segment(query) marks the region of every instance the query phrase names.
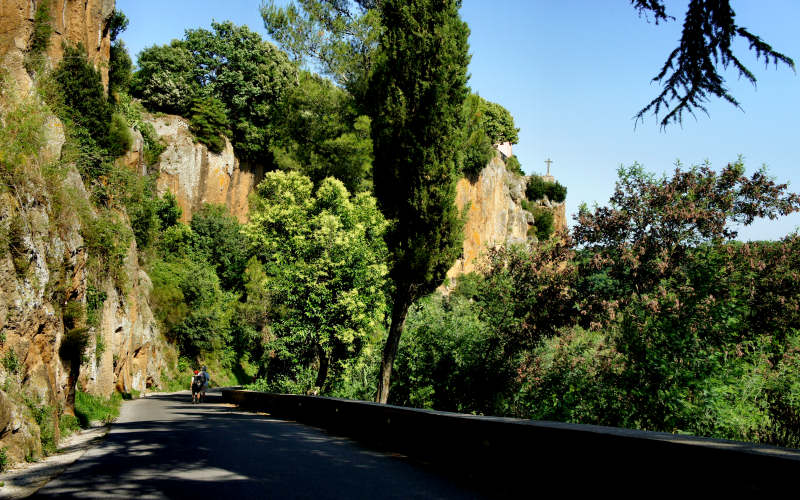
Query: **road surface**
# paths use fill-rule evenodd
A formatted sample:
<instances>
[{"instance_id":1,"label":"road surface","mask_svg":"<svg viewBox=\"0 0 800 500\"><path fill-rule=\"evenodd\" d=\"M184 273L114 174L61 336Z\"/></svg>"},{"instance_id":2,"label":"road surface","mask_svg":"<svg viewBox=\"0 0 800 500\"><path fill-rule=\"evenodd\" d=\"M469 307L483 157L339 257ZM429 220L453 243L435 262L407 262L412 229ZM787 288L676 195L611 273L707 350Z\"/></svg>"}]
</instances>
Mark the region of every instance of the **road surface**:
<instances>
[{"instance_id":1,"label":"road surface","mask_svg":"<svg viewBox=\"0 0 800 500\"><path fill-rule=\"evenodd\" d=\"M121 415L102 444L88 451L61 475L39 491L34 498L195 498L199 500L222 498L315 498L377 499L392 498L475 498L475 494L432 472L401 458L366 449L348 439L330 435L319 429L272 418L267 415L244 412L223 403L219 395L209 395L207 403L192 405L189 392L164 395L154 395L123 404Z\"/></svg>"}]
</instances>

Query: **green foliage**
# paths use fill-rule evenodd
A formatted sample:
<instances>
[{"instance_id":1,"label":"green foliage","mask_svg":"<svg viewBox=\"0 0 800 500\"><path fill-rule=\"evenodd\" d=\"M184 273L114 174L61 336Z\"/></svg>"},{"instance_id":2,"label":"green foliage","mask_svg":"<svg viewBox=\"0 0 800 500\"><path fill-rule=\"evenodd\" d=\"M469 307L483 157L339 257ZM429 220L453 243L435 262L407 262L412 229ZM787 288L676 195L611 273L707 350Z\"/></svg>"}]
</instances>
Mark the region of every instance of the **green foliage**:
<instances>
[{"instance_id":1,"label":"green foliage","mask_svg":"<svg viewBox=\"0 0 800 500\"><path fill-rule=\"evenodd\" d=\"M462 174L474 180L495 154L491 139L487 134L484 125L485 116L483 112L483 106L484 100L476 94L470 94L464 102L463 110L464 138L462 165Z\"/></svg>"},{"instance_id":2,"label":"green foliage","mask_svg":"<svg viewBox=\"0 0 800 500\"><path fill-rule=\"evenodd\" d=\"M194 244L197 251L207 256L207 260L215 269L221 285L225 290L244 290L244 284L245 268L250 257L247 239L241 231L241 224L227 210L223 205L205 205L193 215L191 222L191 229L196 237Z\"/></svg>"},{"instance_id":3,"label":"green foliage","mask_svg":"<svg viewBox=\"0 0 800 500\"><path fill-rule=\"evenodd\" d=\"M204 97L194 99L190 114L190 130L193 134L198 142L204 144L214 153L218 154L222 152L225 145L225 141L222 135L229 135L230 131L228 130L229 124L224 103L213 97Z\"/></svg>"},{"instance_id":4,"label":"green foliage","mask_svg":"<svg viewBox=\"0 0 800 500\"><path fill-rule=\"evenodd\" d=\"M491 102L481 99L482 103L482 111L484 116L482 124L492 144L497 144L507 142L515 145L518 141L518 135L519 129L514 127L514 123L513 118L508 110L499 104Z\"/></svg>"},{"instance_id":5,"label":"green foliage","mask_svg":"<svg viewBox=\"0 0 800 500\"><path fill-rule=\"evenodd\" d=\"M535 419L590 424L619 425L627 403L624 392L615 381L624 368L624 359L614 347L612 341L604 332L587 330L577 327L563 329L557 336L546 339L522 359L520 371L524 374L513 404L513 413Z\"/></svg>"},{"instance_id":6,"label":"green foliage","mask_svg":"<svg viewBox=\"0 0 800 500\"><path fill-rule=\"evenodd\" d=\"M427 2L411 5L392 1L383 3L383 23L386 27L381 39L381 48L370 88L373 123L375 193L387 218L396 220L388 239L393 254L392 277L399 294L411 299L427 294L440 284L445 273L457 256L461 243L461 219L454 205L456 172L455 159L459 147L460 113L466 95L467 36L468 29L458 16L455 1L435 6ZM415 31L415 25L437 25L437 30Z\"/></svg>"},{"instance_id":7,"label":"green foliage","mask_svg":"<svg viewBox=\"0 0 800 500\"><path fill-rule=\"evenodd\" d=\"M108 130L108 151L113 157L117 157L121 156L130 149L133 141L133 137L130 131L130 127L124 117L115 113L111 117L111 121Z\"/></svg>"},{"instance_id":8,"label":"green foliage","mask_svg":"<svg viewBox=\"0 0 800 500\"><path fill-rule=\"evenodd\" d=\"M341 181L331 178L325 179L314 194L311 180L293 172L269 172L258 187L249 222L243 230L253 242L256 256L263 263L270 298L277 313L271 325L275 338L265 347L275 353L268 368L277 375L299 376L297 369L316 365L316 386L326 393L351 361L359 356L370 335L382 325L386 307L384 291L386 272L386 247L382 237L387 224L378 210L374 198L364 192L351 198Z\"/></svg>"},{"instance_id":9,"label":"green foliage","mask_svg":"<svg viewBox=\"0 0 800 500\"><path fill-rule=\"evenodd\" d=\"M534 205L527 203L523 203L523 207L534 216L534 225L528 231L529 236L535 236L540 241L548 240L554 230L554 218L553 211L544 206Z\"/></svg>"},{"instance_id":10,"label":"green foliage","mask_svg":"<svg viewBox=\"0 0 800 500\"><path fill-rule=\"evenodd\" d=\"M14 349L10 348L4 357L3 356L2 363L4 368L8 374L17 374L21 365L18 357Z\"/></svg>"},{"instance_id":11,"label":"green foliage","mask_svg":"<svg viewBox=\"0 0 800 500\"><path fill-rule=\"evenodd\" d=\"M387 236L387 243L392 252L390 274L394 284L392 321L383 358L379 399L384 403L388 395L388 381L408 307L415 299L431 292L440 284L461 250L463 221L455 206L455 183L459 169L457 161L463 142L462 109L467 96L468 28L458 15L459 2L452 0L443 2L424 0L410 4L399 0L387 0L380 3L381 21L384 27L367 98L372 118L372 133L375 159L373 173L375 193L384 215L394 223Z\"/></svg>"},{"instance_id":12,"label":"green foliage","mask_svg":"<svg viewBox=\"0 0 800 500\"><path fill-rule=\"evenodd\" d=\"M109 275L116 284L124 288L125 284L125 269L124 262L127 257L133 235L126 223L117 213L109 210L99 209L96 216L81 214L81 234L88 252L93 260L90 271L99 275Z\"/></svg>"},{"instance_id":13,"label":"green foliage","mask_svg":"<svg viewBox=\"0 0 800 500\"><path fill-rule=\"evenodd\" d=\"M300 376L313 363L317 374L315 386L326 393L351 361L359 356L367 340L383 323L386 307L384 290L386 274L386 247L382 237L387 225L370 194L362 193L351 197L341 182L332 178L325 179L315 193L310 179L293 172L269 172L258 187L252 202L250 222L243 227L267 276L265 282L275 314L271 329L275 337L266 346L275 356L269 363L269 370L276 375Z\"/></svg>"},{"instance_id":14,"label":"green foliage","mask_svg":"<svg viewBox=\"0 0 800 500\"><path fill-rule=\"evenodd\" d=\"M95 363L99 364L106 349L106 345L102 335L100 332L97 332L95 336Z\"/></svg>"},{"instance_id":15,"label":"green foliage","mask_svg":"<svg viewBox=\"0 0 800 500\"><path fill-rule=\"evenodd\" d=\"M28 184L31 180L31 174L24 168L37 160L39 152L45 143L44 134L45 117L48 110L38 99L28 95L20 95L13 81L7 76L0 73L0 115L3 125L0 130L0 192L10 189L17 190Z\"/></svg>"},{"instance_id":16,"label":"green foliage","mask_svg":"<svg viewBox=\"0 0 800 500\"><path fill-rule=\"evenodd\" d=\"M81 430L80 423L76 416L67 414L62 414L59 419L59 428L60 434L62 439L69 436L75 432Z\"/></svg>"},{"instance_id":17,"label":"green foliage","mask_svg":"<svg viewBox=\"0 0 800 500\"><path fill-rule=\"evenodd\" d=\"M192 101L199 92L199 84L194 80L195 62L192 54L181 41L173 40L170 45L149 47L140 52L137 59L138 70L134 74L131 85L132 95L139 97L147 108L156 111L185 115L190 109Z\"/></svg>"},{"instance_id":18,"label":"green foliage","mask_svg":"<svg viewBox=\"0 0 800 500\"><path fill-rule=\"evenodd\" d=\"M514 173L520 176L525 175L518 158L514 155L511 156L506 159L506 169L510 172ZM566 194L565 187L564 189L564 197Z\"/></svg>"},{"instance_id":19,"label":"green foliage","mask_svg":"<svg viewBox=\"0 0 800 500\"><path fill-rule=\"evenodd\" d=\"M43 455L48 456L54 454L57 450L57 443L55 437L55 428L57 414L53 407L46 405L38 405L31 401L28 401L28 406L39 429L39 437L41 444Z\"/></svg>"},{"instance_id":20,"label":"green foliage","mask_svg":"<svg viewBox=\"0 0 800 500\"><path fill-rule=\"evenodd\" d=\"M114 131L110 130L112 123L113 106L107 101L105 91L99 74L88 61L85 49L81 46L75 47L65 46L63 59L52 75L59 87L60 106L56 106L60 115L85 131L89 138L99 146L114 154L120 154L128 148L116 141L121 139L118 122L113 125Z\"/></svg>"},{"instance_id":21,"label":"green foliage","mask_svg":"<svg viewBox=\"0 0 800 500\"><path fill-rule=\"evenodd\" d=\"M390 401L396 404L426 408L434 408L446 411L496 413L495 402L496 390L506 372L492 339L493 335L479 316L479 311L469 299L457 295L447 298L437 293L422 299L411 308L396 362L396 381L392 390Z\"/></svg>"},{"instance_id":22,"label":"green foliage","mask_svg":"<svg viewBox=\"0 0 800 500\"><path fill-rule=\"evenodd\" d=\"M556 182L545 181L541 176L533 174L529 177L526 189L526 198L531 201L537 201L546 198L552 202L559 203L563 202L566 198L567 188L556 181Z\"/></svg>"},{"instance_id":23,"label":"green foliage","mask_svg":"<svg viewBox=\"0 0 800 500\"><path fill-rule=\"evenodd\" d=\"M204 29L186 30L185 46L193 55L195 81L200 84L205 92L219 99L228 110L232 133L232 140L238 156L244 160L252 161L263 160L270 142L275 135L274 124L279 121L280 103L286 92L297 77L295 66L289 62L287 56L273 45L261 39L260 35L251 31L245 26L237 26L230 22L212 23L213 32Z\"/></svg>"},{"instance_id":24,"label":"green foliage","mask_svg":"<svg viewBox=\"0 0 800 500\"><path fill-rule=\"evenodd\" d=\"M150 297L155 316L162 325L166 337L177 344L182 354L193 357L209 352L226 350L231 343L231 323L236 297L223 291L220 287L219 280L212 266L193 255L191 245L187 245L178 252L166 255L168 260L157 260L151 264L149 271L153 285ZM190 234L192 230L182 225L170 227L167 232L174 232L181 227Z\"/></svg>"},{"instance_id":25,"label":"green foliage","mask_svg":"<svg viewBox=\"0 0 800 500\"><path fill-rule=\"evenodd\" d=\"M119 90L115 93L116 108L117 112L123 115L128 123L136 130L140 132L142 136L144 144L144 156L145 164L152 167L158 160L161 153L166 149L166 145L161 140L158 136L153 125L151 123L143 121L144 108L140 102L131 98L126 92Z\"/></svg>"},{"instance_id":26,"label":"green foliage","mask_svg":"<svg viewBox=\"0 0 800 500\"><path fill-rule=\"evenodd\" d=\"M91 423L98 421L105 423L109 423L119 416L120 409L122 398L121 394L114 392L111 397L107 399L89 394L79 390L75 394L75 414L81 427L86 428L90 427Z\"/></svg>"},{"instance_id":27,"label":"green foliage","mask_svg":"<svg viewBox=\"0 0 800 500\"><path fill-rule=\"evenodd\" d=\"M133 63L123 41L120 40L113 43L110 48L109 69L108 75L109 79L109 94L121 92L127 93L131 85L131 81L133 76Z\"/></svg>"},{"instance_id":28,"label":"green foliage","mask_svg":"<svg viewBox=\"0 0 800 500\"><path fill-rule=\"evenodd\" d=\"M300 0L278 7L275 1L262 2L261 13L265 27L271 38L297 62L314 67L319 73L329 76L339 85L346 88L359 104L365 95L381 30L379 12L363 1Z\"/></svg>"},{"instance_id":29,"label":"green foliage","mask_svg":"<svg viewBox=\"0 0 800 500\"><path fill-rule=\"evenodd\" d=\"M10 459L8 456L8 447L2 447L0 450L0 472L7 470L11 464Z\"/></svg>"},{"instance_id":30,"label":"green foliage","mask_svg":"<svg viewBox=\"0 0 800 500\"><path fill-rule=\"evenodd\" d=\"M44 68L46 53L53 30L49 1L43 0L37 5L33 23L33 27L27 53L26 54L24 64L29 73L36 73L41 72Z\"/></svg>"},{"instance_id":31,"label":"green foliage","mask_svg":"<svg viewBox=\"0 0 800 500\"><path fill-rule=\"evenodd\" d=\"M517 359L515 392L508 407L511 415L706 435L787 445L800 442L799 381L796 376L800 297L797 290L800 238L794 234L779 242L731 243L736 234L730 223L750 224L756 217L772 217L800 210L800 197L769 179L763 171L746 178L739 162L717 174L704 165L657 179L637 166L620 170L620 181L608 207L582 208L574 232L579 247L568 238L536 245L529 251L490 251L486 278L475 299L484 322L502 339L504 358Z\"/></svg>"},{"instance_id":32,"label":"green foliage","mask_svg":"<svg viewBox=\"0 0 800 500\"><path fill-rule=\"evenodd\" d=\"M166 192L163 196L156 212L162 228L168 228L177 225L182 215L182 211L177 202L177 200L171 192Z\"/></svg>"},{"instance_id":33,"label":"green foliage","mask_svg":"<svg viewBox=\"0 0 800 500\"><path fill-rule=\"evenodd\" d=\"M108 19L106 29L108 31L111 42L115 42L120 34L128 28L129 24L129 20L122 11L115 9L112 14Z\"/></svg>"},{"instance_id":34,"label":"green foliage","mask_svg":"<svg viewBox=\"0 0 800 500\"><path fill-rule=\"evenodd\" d=\"M273 143L272 151L278 168L285 170L295 170L311 178L317 187L324 178L332 176L342 181L350 192L357 192L368 189L371 181L372 143L370 136L370 121L368 117L357 115L353 98L326 80L309 72L301 71L299 75L299 84L288 92L284 106L283 119L279 135Z\"/></svg>"},{"instance_id":35,"label":"green foliage","mask_svg":"<svg viewBox=\"0 0 800 500\"><path fill-rule=\"evenodd\" d=\"M195 99L213 97L224 104L230 125L232 142L239 158L248 161L266 162L270 160L269 146L277 132L275 128L280 121L281 103L286 92L296 79L296 68L281 51L244 26L236 26L230 22L212 23L213 32L203 29L187 30L183 40L174 40L169 46L151 47L141 52L138 59L139 69L134 76L132 91L149 109L187 115ZM213 107L213 118L219 118L217 107ZM211 123L208 130L220 129ZM201 136L208 139L214 134L205 134Z\"/></svg>"}]
</instances>

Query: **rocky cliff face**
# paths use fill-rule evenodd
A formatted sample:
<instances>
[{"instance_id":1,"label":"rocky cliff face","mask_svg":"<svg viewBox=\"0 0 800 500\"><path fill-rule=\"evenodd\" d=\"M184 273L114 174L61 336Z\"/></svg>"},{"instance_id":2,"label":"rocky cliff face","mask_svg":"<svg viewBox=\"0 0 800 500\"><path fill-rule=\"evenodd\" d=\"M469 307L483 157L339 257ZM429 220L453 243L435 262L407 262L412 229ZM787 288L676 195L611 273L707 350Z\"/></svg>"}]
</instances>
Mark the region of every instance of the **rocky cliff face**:
<instances>
[{"instance_id":1,"label":"rocky cliff face","mask_svg":"<svg viewBox=\"0 0 800 500\"><path fill-rule=\"evenodd\" d=\"M232 214L242 222L247 220L248 208L248 196L265 174L263 167L255 167L240 163L234 155L232 144L226 139L225 149L219 154L211 153L206 146L194 142L188 123L184 118L172 115L161 115L148 118L167 147L160 157L158 167L160 171L157 183L160 194L168 190L174 194L183 212L183 222L190 220L192 214L201 208L204 203L221 204L226 206Z\"/></svg>"},{"instance_id":2,"label":"rocky cliff face","mask_svg":"<svg viewBox=\"0 0 800 500\"><path fill-rule=\"evenodd\" d=\"M477 180L461 179L457 185L456 205L461 209L468 207L466 224L464 228L464 242L462 255L448 272L447 277L452 279L462 274L474 271L479 264L481 255L488 249L496 246L528 242L528 230L534 221L533 216L522 208L521 203L525 198L526 178L508 172L499 156L495 156L481 172Z\"/></svg>"},{"instance_id":3,"label":"rocky cliff face","mask_svg":"<svg viewBox=\"0 0 800 500\"><path fill-rule=\"evenodd\" d=\"M0 65L9 70L15 80L24 86L29 87L31 83L24 67L25 54L28 50L34 23L34 18L37 8L41 2L48 2L53 31L47 51L50 67L54 67L60 62L63 55L62 41L74 45L81 43L85 47L90 60L101 73L103 83L107 88L108 80L108 62L111 43L107 23L115 8L115 0L1 0L0 5Z\"/></svg>"},{"instance_id":4,"label":"rocky cliff face","mask_svg":"<svg viewBox=\"0 0 800 500\"><path fill-rule=\"evenodd\" d=\"M120 275L123 286L109 277L93 276L95 297L104 297L95 313L98 319L89 326L86 318L90 292L89 255L83 235L82 219L74 212L57 207L64 204L88 207L90 217L95 217L87 192L76 169L67 165L66 178L46 176L43 167L59 160L65 140L62 123L52 115L43 117L44 147L24 164L14 164L18 174L11 184L0 184L0 448L5 447L12 462L42 456L42 434L58 435L58 415L69 412L68 398L73 386L96 395L109 396L115 389L123 392L142 391L158 382L163 367L165 347L148 302L150 279L139 266L135 242L128 247ZM49 0L53 31L48 50L50 67L56 65L62 57L61 41L82 42L107 83L109 39L105 24L114 9L114 0ZM1 0L0 5L0 67L8 70L18 95L34 99L27 91L33 83L23 66L37 6L41 0ZM81 350L78 370L65 356L65 346L76 331L87 345Z\"/></svg>"},{"instance_id":5,"label":"rocky cliff face","mask_svg":"<svg viewBox=\"0 0 800 500\"><path fill-rule=\"evenodd\" d=\"M175 195L183 213L182 218L185 223L205 203L223 204L243 223L248 219L248 195L264 176L264 169L241 164L235 156L230 142L226 140L225 149L219 154L210 153L204 145L195 142L185 119L174 115L154 115L147 118L167 146L158 163L159 175L157 183L160 194L168 191ZM449 279L475 270L481 255L489 248L499 245L527 242L528 230L534 222L533 216L522 208L521 202L525 199L526 178L508 172L503 161L496 155L475 180L461 179L457 185L456 204L460 210L468 206L468 219L464 229L465 237L462 256L447 273ZM126 161L132 168L141 170L141 152L134 149ZM556 206L555 213L558 221L558 210Z\"/></svg>"},{"instance_id":6,"label":"rocky cliff face","mask_svg":"<svg viewBox=\"0 0 800 500\"><path fill-rule=\"evenodd\" d=\"M16 225L17 235L0 258L0 355L4 363L0 375L0 416L7 414L9 419L0 418L0 446L8 446L11 458L16 461L41 454L37 432L31 413L46 408L50 411L65 410L71 382L70 364L63 359L61 349L68 326L65 319L67 304L72 303L86 309L88 280L86 265L89 257L81 233L81 224L78 218L53 220L51 200L34 196L19 198L5 192L0 199L0 223L5 229ZM124 392L141 391L158 382L163 364L161 342L157 326L147 302L150 284L149 278L139 267L135 242L127 251L123 275L128 289L122 292L109 277L102 281L101 290L107 297L99 310L99 323L85 333L88 342L79 371L78 386L81 390L108 397L115 389ZM88 197L79 175L74 169L68 174L67 181L72 195Z\"/></svg>"}]
</instances>

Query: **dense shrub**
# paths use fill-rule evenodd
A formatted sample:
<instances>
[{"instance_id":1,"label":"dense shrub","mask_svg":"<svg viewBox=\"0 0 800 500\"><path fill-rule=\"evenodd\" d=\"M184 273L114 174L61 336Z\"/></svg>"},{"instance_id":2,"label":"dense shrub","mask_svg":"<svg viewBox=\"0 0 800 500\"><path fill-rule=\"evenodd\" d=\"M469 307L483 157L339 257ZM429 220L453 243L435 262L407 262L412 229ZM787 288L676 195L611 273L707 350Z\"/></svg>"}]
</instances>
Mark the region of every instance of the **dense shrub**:
<instances>
[{"instance_id":1,"label":"dense shrub","mask_svg":"<svg viewBox=\"0 0 800 500\"><path fill-rule=\"evenodd\" d=\"M250 257L249 242L241 231L242 226L235 217L230 214L224 206L206 204L192 216L191 228L196 237L195 244L197 251L207 256L207 260L215 269L223 289L228 290L244 290L245 268Z\"/></svg>"},{"instance_id":2,"label":"dense shrub","mask_svg":"<svg viewBox=\"0 0 800 500\"><path fill-rule=\"evenodd\" d=\"M533 201L543 200L546 196L551 202L560 203L565 200L567 192L567 188L559 183L546 181L541 176L535 175L531 175L528 180L526 191L526 196L528 200Z\"/></svg>"},{"instance_id":3,"label":"dense shrub","mask_svg":"<svg viewBox=\"0 0 800 500\"><path fill-rule=\"evenodd\" d=\"M546 207L534 205L527 203L523 206L534 216L534 225L529 230L529 235L535 235L538 240L541 241L547 240L552 234L554 230L554 218L553 211Z\"/></svg>"},{"instance_id":4,"label":"dense shrub","mask_svg":"<svg viewBox=\"0 0 800 500\"><path fill-rule=\"evenodd\" d=\"M524 172L518 159L515 155L511 155L513 156L508 157L506 161L506 169L510 172L514 173L518 175L523 176Z\"/></svg>"},{"instance_id":5,"label":"dense shrub","mask_svg":"<svg viewBox=\"0 0 800 500\"><path fill-rule=\"evenodd\" d=\"M119 135L111 136L109 128L112 120L113 106L107 101L105 92L100 75L88 61L85 49L81 45L77 47L65 47L63 59L52 75L59 87L61 105L57 108L64 117L77 126L85 129L87 137L91 138L95 143L103 148L117 152L126 150L122 146L113 142Z\"/></svg>"},{"instance_id":6,"label":"dense shrub","mask_svg":"<svg viewBox=\"0 0 800 500\"><path fill-rule=\"evenodd\" d=\"M112 44L110 49L109 68L108 79L109 77L109 92L111 95L121 92L128 93L131 84L133 65L131 58L123 42L119 40Z\"/></svg>"},{"instance_id":7,"label":"dense shrub","mask_svg":"<svg viewBox=\"0 0 800 500\"><path fill-rule=\"evenodd\" d=\"M36 11L34 15L33 28L24 62L26 69L31 73L41 72L44 68L46 53L53 30L49 2L45 1L41 1L36 7Z\"/></svg>"},{"instance_id":8,"label":"dense shrub","mask_svg":"<svg viewBox=\"0 0 800 500\"><path fill-rule=\"evenodd\" d=\"M223 103L214 97L203 97L194 100L190 111L190 129L197 141L207 146L210 151L218 154L223 151L225 144L223 136L230 134L227 112Z\"/></svg>"}]
</instances>

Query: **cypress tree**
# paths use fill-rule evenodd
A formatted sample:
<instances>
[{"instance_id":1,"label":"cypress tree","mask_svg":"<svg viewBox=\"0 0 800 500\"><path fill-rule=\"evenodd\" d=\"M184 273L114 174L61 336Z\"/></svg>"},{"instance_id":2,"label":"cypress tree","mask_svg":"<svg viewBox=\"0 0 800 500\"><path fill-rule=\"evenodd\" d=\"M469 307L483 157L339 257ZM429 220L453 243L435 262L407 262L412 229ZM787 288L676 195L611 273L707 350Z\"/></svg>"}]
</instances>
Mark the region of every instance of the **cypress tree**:
<instances>
[{"instance_id":1,"label":"cypress tree","mask_svg":"<svg viewBox=\"0 0 800 500\"><path fill-rule=\"evenodd\" d=\"M409 306L414 300L435 290L461 251L463 219L455 207L455 186L458 171L456 158L462 143L461 109L467 96L468 28L459 15L460 0L384 0L380 5L383 30L367 98L373 121L372 134L374 145L374 189L385 216L394 222L386 240L392 254L390 275L394 283L391 325L383 354L377 400L385 403L388 398L390 377Z\"/></svg>"}]
</instances>

